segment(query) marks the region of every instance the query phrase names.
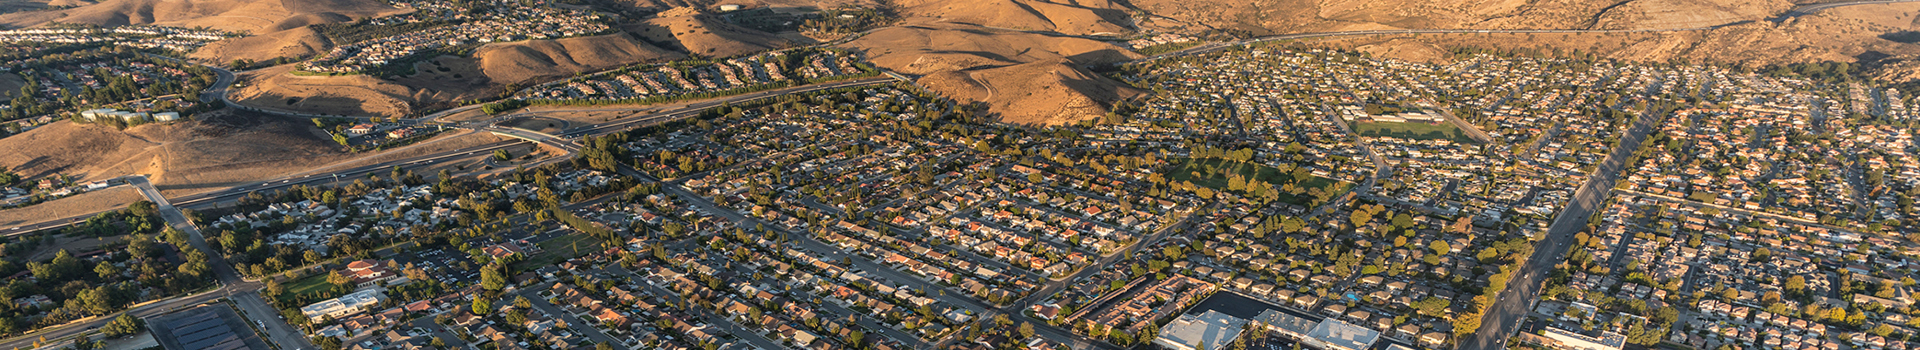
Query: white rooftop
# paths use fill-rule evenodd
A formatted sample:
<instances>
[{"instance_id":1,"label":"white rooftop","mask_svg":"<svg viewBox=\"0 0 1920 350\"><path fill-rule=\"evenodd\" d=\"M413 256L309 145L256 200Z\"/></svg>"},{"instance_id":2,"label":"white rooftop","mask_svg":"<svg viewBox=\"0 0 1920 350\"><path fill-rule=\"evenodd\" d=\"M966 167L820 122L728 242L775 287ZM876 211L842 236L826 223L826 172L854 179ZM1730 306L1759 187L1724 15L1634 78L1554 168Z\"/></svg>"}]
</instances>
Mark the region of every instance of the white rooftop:
<instances>
[{"instance_id":1,"label":"white rooftop","mask_svg":"<svg viewBox=\"0 0 1920 350\"><path fill-rule=\"evenodd\" d=\"M1379 339L1380 332L1332 318L1328 318L1317 325L1308 335L1327 345L1341 349L1348 350L1366 349Z\"/></svg>"},{"instance_id":2,"label":"white rooftop","mask_svg":"<svg viewBox=\"0 0 1920 350\"><path fill-rule=\"evenodd\" d=\"M1232 342L1243 330L1248 321L1215 311L1211 310L1198 315L1185 314L1165 326L1154 343L1177 350L1217 350ZM1195 346L1204 343L1204 349Z\"/></svg>"}]
</instances>

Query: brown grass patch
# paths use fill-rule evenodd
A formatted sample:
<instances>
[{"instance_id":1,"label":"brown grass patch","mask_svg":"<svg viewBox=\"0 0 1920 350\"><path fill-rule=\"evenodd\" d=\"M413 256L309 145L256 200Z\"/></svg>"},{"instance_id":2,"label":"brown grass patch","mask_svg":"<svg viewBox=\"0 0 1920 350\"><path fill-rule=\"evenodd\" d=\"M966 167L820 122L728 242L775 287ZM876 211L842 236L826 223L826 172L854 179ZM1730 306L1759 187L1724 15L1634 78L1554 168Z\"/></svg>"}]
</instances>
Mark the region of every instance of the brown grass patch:
<instances>
[{"instance_id":1,"label":"brown grass patch","mask_svg":"<svg viewBox=\"0 0 1920 350\"><path fill-rule=\"evenodd\" d=\"M487 45L476 51L477 64L471 63L465 65L477 68L467 75L471 77L484 73L485 77L504 84L527 83L564 77L583 72L602 70L630 64L665 61L683 58L684 54L665 50L633 39L624 33L606 35L552 40L537 40Z\"/></svg>"},{"instance_id":2,"label":"brown grass patch","mask_svg":"<svg viewBox=\"0 0 1920 350\"><path fill-rule=\"evenodd\" d=\"M74 195L25 207L0 210L0 230L26 224L38 223L77 215L125 208L128 204L145 199L137 190L129 186L118 186L110 188Z\"/></svg>"},{"instance_id":3,"label":"brown grass patch","mask_svg":"<svg viewBox=\"0 0 1920 350\"><path fill-rule=\"evenodd\" d=\"M793 42L768 33L733 25L710 15L698 15L672 16L650 18L639 23L625 26L624 29L654 43L659 43L667 48L708 57L730 57L791 46Z\"/></svg>"},{"instance_id":4,"label":"brown grass patch","mask_svg":"<svg viewBox=\"0 0 1920 350\"><path fill-rule=\"evenodd\" d=\"M1128 28L1115 23L1126 23L1127 14L1113 3L1100 1L1061 2L1030 0L911 0L900 3L907 15L950 22L976 24L985 26L1023 30L1051 31L1072 35L1118 35L1132 32Z\"/></svg>"},{"instance_id":5,"label":"brown grass patch","mask_svg":"<svg viewBox=\"0 0 1920 350\"><path fill-rule=\"evenodd\" d=\"M71 9L15 13L0 15L0 23L12 27L29 27L52 22L90 24L105 26L115 26L135 24L150 24L186 27L206 27L220 30L265 33L296 27L301 23L311 23L317 20L340 21L404 12L375 0L317 0L283 1L228 0L169 1L165 0L108 0Z\"/></svg>"},{"instance_id":6,"label":"brown grass patch","mask_svg":"<svg viewBox=\"0 0 1920 350\"><path fill-rule=\"evenodd\" d=\"M217 63L231 62L237 58L262 62L284 57L295 58L307 57L327 51L331 47L327 39L316 31L308 27L297 28L245 37L222 40L208 44L190 54L189 57Z\"/></svg>"}]
</instances>

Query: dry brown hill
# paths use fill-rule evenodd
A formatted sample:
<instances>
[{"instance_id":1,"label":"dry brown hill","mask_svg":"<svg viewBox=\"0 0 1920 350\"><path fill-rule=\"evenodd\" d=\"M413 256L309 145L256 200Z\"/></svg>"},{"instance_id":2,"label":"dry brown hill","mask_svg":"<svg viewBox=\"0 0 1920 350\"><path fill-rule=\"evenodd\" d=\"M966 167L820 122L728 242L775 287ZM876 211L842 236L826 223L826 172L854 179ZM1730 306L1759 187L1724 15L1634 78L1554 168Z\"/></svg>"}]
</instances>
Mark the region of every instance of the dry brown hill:
<instances>
[{"instance_id":1,"label":"dry brown hill","mask_svg":"<svg viewBox=\"0 0 1920 350\"><path fill-rule=\"evenodd\" d=\"M1777 14L1792 5L1788 0L1400 0L1388 1L1366 0L1264 0L1242 1L1136 0L1126 4L1151 15L1138 17L1141 28L1181 32L1200 32L1215 30L1245 35L1259 35L1346 30L1399 28L1422 29L1470 28L1477 29L1579 29L1602 28L1666 28L1715 25L1747 20L1758 20Z\"/></svg>"},{"instance_id":2,"label":"dry brown hill","mask_svg":"<svg viewBox=\"0 0 1920 350\"><path fill-rule=\"evenodd\" d=\"M9 27L30 27L54 22L91 24L105 26L146 24L209 28L251 34L255 36L218 41L192 53L191 57L217 62L225 62L237 59L264 61L282 57L299 58L327 50L329 43L308 25L349 22L358 19L402 13L410 11L390 6L379 0L107 0L70 9L13 13L0 15L0 24Z\"/></svg>"},{"instance_id":3,"label":"dry brown hill","mask_svg":"<svg viewBox=\"0 0 1920 350\"><path fill-rule=\"evenodd\" d=\"M413 75L388 79L362 75L330 76L292 75L292 64L263 69L243 74L244 86L235 90L232 99L245 105L311 113L365 116L405 116L418 110L445 107L463 101L496 96L512 84L522 84L637 63L654 62L681 57L678 53L666 51L632 39L624 33L601 36L491 44L477 50L474 58L442 56L416 63Z\"/></svg>"},{"instance_id":4,"label":"dry brown hill","mask_svg":"<svg viewBox=\"0 0 1920 350\"><path fill-rule=\"evenodd\" d=\"M228 39L211 43L191 53L190 57L206 60L210 62L227 62L237 59L243 59L255 61L267 61L282 57L306 57L326 51L330 48L329 42L323 35L308 27L298 28L259 35Z\"/></svg>"},{"instance_id":5,"label":"dry brown hill","mask_svg":"<svg viewBox=\"0 0 1920 350\"><path fill-rule=\"evenodd\" d=\"M0 154L0 164L32 177L60 174L76 176L84 180L95 180L131 174L150 174L161 189L178 191L242 181L258 181L303 168L345 159L347 155L307 123L289 119L227 113L211 117L207 122L188 121L138 126L124 131L102 126L61 121L0 140L0 149L16 150Z\"/></svg>"},{"instance_id":6,"label":"dry brown hill","mask_svg":"<svg viewBox=\"0 0 1920 350\"><path fill-rule=\"evenodd\" d=\"M599 70L630 64L645 62L656 62L683 58L684 54L665 50L646 43L634 40L625 33L591 37L528 41L488 45L475 52L480 68L489 79L504 83L526 83L569 76L576 73Z\"/></svg>"},{"instance_id":7,"label":"dry brown hill","mask_svg":"<svg viewBox=\"0 0 1920 350\"><path fill-rule=\"evenodd\" d=\"M1053 36L952 24L938 24L895 27L881 29L841 46L861 51L878 66L905 73L921 75L986 66L1001 66L1040 61L1064 59L1080 64L1095 64L1115 62L1139 58L1139 54L1107 42L1070 37Z\"/></svg>"},{"instance_id":8,"label":"dry brown hill","mask_svg":"<svg viewBox=\"0 0 1920 350\"><path fill-rule=\"evenodd\" d=\"M664 15L625 26L625 30L666 48L709 57L729 57L791 46L793 42L769 33L733 25L707 14L690 14L686 15Z\"/></svg>"},{"instance_id":9,"label":"dry brown hill","mask_svg":"<svg viewBox=\"0 0 1920 350\"><path fill-rule=\"evenodd\" d=\"M1020 124L1046 124L1051 125L1072 123L1105 115L1113 104L1143 93L1112 80L1100 77L1063 60L1051 60L1010 66L943 72L922 77L917 82L927 88L963 102L983 102L1005 122Z\"/></svg>"},{"instance_id":10,"label":"dry brown hill","mask_svg":"<svg viewBox=\"0 0 1920 350\"><path fill-rule=\"evenodd\" d=\"M133 24L153 24L189 27L204 27L232 31L240 31L262 34L315 23L329 23L401 12L405 11L375 0L107 0L101 2L65 10L25 12L0 15L0 23L12 27L28 27L52 22L93 24L104 26L113 26Z\"/></svg>"},{"instance_id":11,"label":"dry brown hill","mask_svg":"<svg viewBox=\"0 0 1920 350\"><path fill-rule=\"evenodd\" d=\"M366 116L402 116L408 114L421 98L441 95L434 91L414 88L366 75L328 76L305 76L289 74L294 65L290 64L243 73L238 79L246 84L233 90L232 100L245 105L311 113Z\"/></svg>"},{"instance_id":12,"label":"dry brown hill","mask_svg":"<svg viewBox=\"0 0 1920 350\"><path fill-rule=\"evenodd\" d=\"M1596 16L1594 29L1653 29L1699 27L1711 26L1747 20L1758 20L1767 18L1791 8L1793 4L1785 0L1631 0L1611 7Z\"/></svg>"},{"instance_id":13,"label":"dry brown hill","mask_svg":"<svg viewBox=\"0 0 1920 350\"><path fill-rule=\"evenodd\" d=\"M955 24L932 24L881 29L842 46L862 52L880 67L908 74L927 75L918 81L925 87L960 100L984 102L1005 121L1019 123L1060 124L1104 115L1111 102L1139 93L1086 71L1079 66L1131 60L1142 56L1110 43L1072 37L1054 36Z\"/></svg>"},{"instance_id":14,"label":"dry brown hill","mask_svg":"<svg viewBox=\"0 0 1920 350\"><path fill-rule=\"evenodd\" d=\"M1088 6L1073 2L1052 2L1040 0L906 0L898 3L908 16L939 21L973 24L990 27L1055 32L1072 35L1118 35L1132 32L1121 23L1128 23L1127 15L1111 2L1101 1L1088 1Z\"/></svg>"},{"instance_id":15,"label":"dry brown hill","mask_svg":"<svg viewBox=\"0 0 1920 350\"><path fill-rule=\"evenodd\" d=\"M1728 63L1758 68L1778 64L1834 61L1864 63L1892 56L1896 62L1920 55L1920 46L1891 40L1898 33L1920 31L1914 13L1920 12L1920 3L1849 5L1776 23L1764 20L1705 31L1628 34L1488 34L1428 35L1417 37L1369 37L1330 41L1323 44L1337 47L1362 48L1385 57L1417 59L1439 48L1460 46L1491 47L1520 50L1567 51L1578 50L1613 59L1663 62L1676 59L1694 62ZM1909 64L1887 64L1882 66L1896 70L1883 73L1889 78L1904 76L1899 70Z\"/></svg>"}]
</instances>

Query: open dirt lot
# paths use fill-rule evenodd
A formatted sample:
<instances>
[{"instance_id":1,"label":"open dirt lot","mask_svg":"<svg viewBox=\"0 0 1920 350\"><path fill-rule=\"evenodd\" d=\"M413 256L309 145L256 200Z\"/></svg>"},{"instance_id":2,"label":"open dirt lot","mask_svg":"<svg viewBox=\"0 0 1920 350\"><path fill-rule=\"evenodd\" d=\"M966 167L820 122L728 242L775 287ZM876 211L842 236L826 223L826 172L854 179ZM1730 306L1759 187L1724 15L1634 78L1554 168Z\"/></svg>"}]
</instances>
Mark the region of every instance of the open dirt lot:
<instances>
[{"instance_id":1,"label":"open dirt lot","mask_svg":"<svg viewBox=\"0 0 1920 350\"><path fill-rule=\"evenodd\" d=\"M451 133L400 148L389 150L352 159L306 169L291 175L301 175L375 164L472 147L480 146L509 140L511 139L482 132L465 132L461 133Z\"/></svg>"},{"instance_id":2,"label":"open dirt lot","mask_svg":"<svg viewBox=\"0 0 1920 350\"><path fill-rule=\"evenodd\" d=\"M47 220L94 212L125 208L130 204L143 199L136 189L126 186L117 186L112 188L75 195L21 208L0 210L0 229L10 228L18 225L42 222Z\"/></svg>"}]
</instances>

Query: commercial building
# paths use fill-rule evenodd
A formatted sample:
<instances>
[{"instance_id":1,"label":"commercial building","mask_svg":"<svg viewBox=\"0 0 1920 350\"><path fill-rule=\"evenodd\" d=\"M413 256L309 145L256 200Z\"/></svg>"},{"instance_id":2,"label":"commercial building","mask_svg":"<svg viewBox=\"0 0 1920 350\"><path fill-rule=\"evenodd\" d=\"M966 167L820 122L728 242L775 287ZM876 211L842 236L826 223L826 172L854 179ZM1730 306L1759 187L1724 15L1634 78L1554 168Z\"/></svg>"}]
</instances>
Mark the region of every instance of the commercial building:
<instances>
[{"instance_id":1,"label":"commercial building","mask_svg":"<svg viewBox=\"0 0 1920 350\"><path fill-rule=\"evenodd\" d=\"M1175 350L1218 350L1235 341L1249 321L1210 310L1205 313L1196 315L1184 314L1164 327L1153 343Z\"/></svg>"},{"instance_id":2,"label":"commercial building","mask_svg":"<svg viewBox=\"0 0 1920 350\"><path fill-rule=\"evenodd\" d=\"M377 290L370 289L355 292L336 298L318 302L301 308L302 313L310 319L318 319L326 317L338 318L360 312L365 307L376 305L387 298Z\"/></svg>"},{"instance_id":3,"label":"commercial building","mask_svg":"<svg viewBox=\"0 0 1920 350\"><path fill-rule=\"evenodd\" d=\"M382 282L395 279L397 277L387 267L383 266L376 260L366 259L362 260L358 260L348 264L346 269L343 274L350 278L355 284L357 288L366 288L374 286Z\"/></svg>"},{"instance_id":4,"label":"commercial building","mask_svg":"<svg viewBox=\"0 0 1920 350\"><path fill-rule=\"evenodd\" d=\"M1374 330L1335 319L1328 318L1316 325L1302 341L1305 345L1324 350L1359 350L1368 348L1379 339L1380 333Z\"/></svg>"},{"instance_id":5,"label":"commercial building","mask_svg":"<svg viewBox=\"0 0 1920 350\"><path fill-rule=\"evenodd\" d=\"M1547 338L1558 342L1558 344L1547 344L1555 349L1580 350L1621 350L1625 343L1625 336L1617 333L1603 331L1597 336L1590 336L1557 327L1547 327L1544 333Z\"/></svg>"},{"instance_id":6,"label":"commercial building","mask_svg":"<svg viewBox=\"0 0 1920 350\"><path fill-rule=\"evenodd\" d=\"M239 316L232 308L217 304L201 306L145 319L146 325L161 348L168 350L270 350L270 346L249 327L246 320Z\"/></svg>"},{"instance_id":7,"label":"commercial building","mask_svg":"<svg viewBox=\"0 0 1920 350\"><path fill-rule=\"evenodd\" d=\"M1308 315L1269 309L1259 314L1254 320L1260 322L1274 332L1295 339L1302 339L1307 338L1309 333L1321 322L1321 318Z\"/></svg>"}]
</instances>

